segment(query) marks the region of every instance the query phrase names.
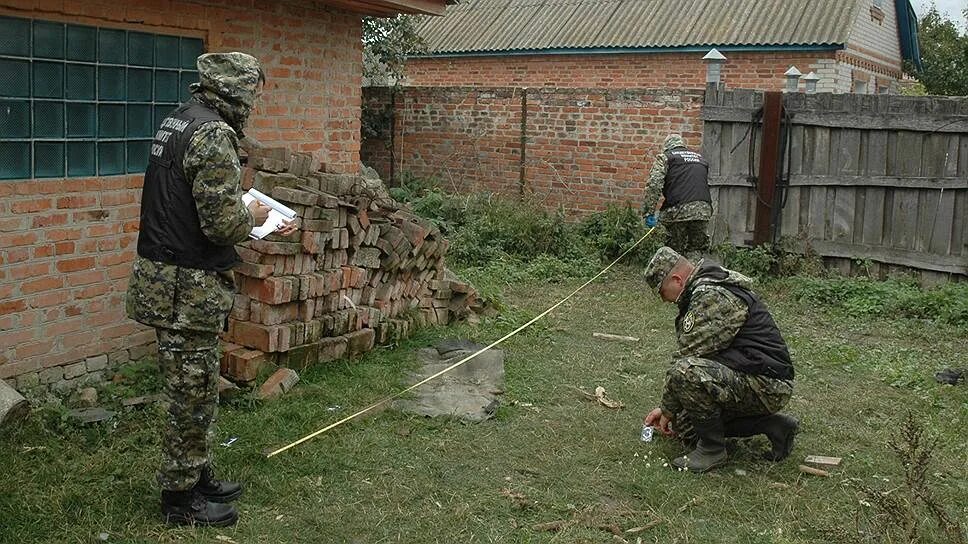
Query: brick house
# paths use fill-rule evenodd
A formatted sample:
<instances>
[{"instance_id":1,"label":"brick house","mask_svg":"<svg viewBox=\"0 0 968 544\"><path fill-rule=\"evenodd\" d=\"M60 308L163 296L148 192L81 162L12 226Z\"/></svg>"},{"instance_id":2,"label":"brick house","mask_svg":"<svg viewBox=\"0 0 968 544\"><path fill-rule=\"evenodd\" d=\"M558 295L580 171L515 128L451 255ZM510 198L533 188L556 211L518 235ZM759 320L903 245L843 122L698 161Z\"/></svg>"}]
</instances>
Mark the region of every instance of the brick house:
<instances>
[{"instance_id":1,"label":"brick house","mask_svg":"<svg viewBox=\"0 0 968 544\"><path fill-rule=\"evenodd\" d=\"M495 86L593 88L703 88L705 73L701 57L714 46L728 57L723 72L726 87L765 90L782 90L784 72L793 64L804 74L813 71L819 76L818 92L897 93L904 60L919 63L915 16L908 0L814 0L806 3L781 0L601 0L593 1L555 0L530 1L502 0L466 0L442 17L424 20L418 30L428 43L430 53L407 64L408 84L416 86Z\"/></svg>"},{"instance_id":2,"label":"brick house","mask_svg":"<svg viewBox=\"0 0 968 544\"><path fill-rule=\"evenodd\" d=\"M161 118L186 96L187 84L195 79L194 60L201 52L242 50L262 60L269 78L262 104L252 115L248 133L263 142L313 154L329 172L356 173L359 169L362 56L362 15L384 16L399 13L442 14L447 0L334 0L267 2L213 0L61 1L8 0L0 3L0 376L26 394L69 390L81 382L102 380L113 367L152 352L153 332L125 318L122 302L139 228L139 201L149 142Z\"/></svg>"}]
</instances>

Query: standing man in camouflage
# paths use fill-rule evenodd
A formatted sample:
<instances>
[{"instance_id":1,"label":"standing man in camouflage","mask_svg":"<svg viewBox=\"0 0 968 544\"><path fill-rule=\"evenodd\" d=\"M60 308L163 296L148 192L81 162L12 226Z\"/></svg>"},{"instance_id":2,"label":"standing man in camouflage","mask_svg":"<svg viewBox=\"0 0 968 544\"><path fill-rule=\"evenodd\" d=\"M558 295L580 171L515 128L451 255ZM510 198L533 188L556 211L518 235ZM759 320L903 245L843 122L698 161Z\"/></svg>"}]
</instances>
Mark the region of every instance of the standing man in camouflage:
<instances>
[{"instance_id":1,"label":"standing man in camouflage","mask_svg":"<svg viewBox=\"0 0 968 544\"><path fill-rule=\"evenodd\" d=\"M708 183L708 162L698 153L688 150L681 135L671 133L665 140L662 153L657 155L651 170L643 206L647 226L652 227L656 225L661 211L661 220L669 234L669 246L690 258L697 260L710 250L710 242L707 233L708 223L712 216L711 198Z\"/></svg>"},{"instance_id":2,"label":"standing man in camouflage","mask_svg":"<svg viewBox=\"0 0 968 544\"><path fill-rule=\"evenodd\" d=\"M703 473L722 465L727 461L725 437L744 437L765 434L773 448L763 457L777 462L790 454L798 424L795 418L777 412L788 403L793 389L794 369L788 349L768 309L751 290L751 279L707 261L695 265L668 247L660 247L647 266L645 278L650 287L657 290L662 300L677 305L679 310L675 323L679 352L667 374L660 405L646 416L644 423L655 427L668 436L678 436L688 442L698 438L693 451L672 461L674 467Z\"/></svg>"},{"instance_id":3,"label":"standing man in camouflage","mask_svg":"<svg viewBox=\"0 0 968 544\"><path fill-rule=\"evenodd\" d=\"M247 239L253 225L265 222L269 209L255 201L248 207L242 205L238 143L244 125L262 91L265 76L256 58L242 53L216 53L198 57L199 82L191 85L192 99L169 114L160 126L152 144L144 180L137 254L126 297L127 316L156 329L161 372L171 404L162 439L162 462L156 478L161 486L162 511L168 523L225 526L237 522L238 513L230 503L242 494L241 485L215 479L210 452L218 401L219 355L218 332L223 329L233 303L234 285L231 269L238 259L233 245Z\"/></svg>"}]
</instances>

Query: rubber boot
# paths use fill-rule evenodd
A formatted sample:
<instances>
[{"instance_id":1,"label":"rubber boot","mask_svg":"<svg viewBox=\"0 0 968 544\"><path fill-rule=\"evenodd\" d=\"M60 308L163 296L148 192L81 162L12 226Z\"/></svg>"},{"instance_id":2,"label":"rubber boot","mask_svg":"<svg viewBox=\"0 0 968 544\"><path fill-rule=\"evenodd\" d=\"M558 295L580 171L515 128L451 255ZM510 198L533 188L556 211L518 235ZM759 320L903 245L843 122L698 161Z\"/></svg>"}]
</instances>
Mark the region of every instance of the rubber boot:
<instances>
[{"instance_id":1,"label":"rubber boot","mask_svg":"<svg viewBox=\"0 0 968 544\"><path fill-rule=\"evenodd\" d=\"M771 441L771 451L763 454L764 459L775 462L785 459L792 451L795 436L798 430L799 424L797 418L781 413L777 413L766 416L755 416L736 418L726 423L725 430L725 437L748 437L763 434Z\"/></svg>"},{"instance_id":2,"label":"rubber boot","mask_svg":"<svg viewBox=\"0 0 968 544\"><path fill-rule=\"evenodd\" d=\"M228 503L240 497L243 491L242 486L236 482L223 481L216 479L211 465L206 465L201 471L200 477L194 489L209 501L217 503Z\"/></svg>"},{"instance_id":3,"label":"rubber boot","mask_svg":"<svg viewBox=\"0 0 968 544\"><path fill-rule=\"evenodd\" d=\"M209 502L199 493L193 489L182 491L173 491L163 490L161 496L161 509L166 522L170 524L223 527L235 524L238 519L238 511L231 505Z\"/></svg>"},{"instance_id":4,"label":"rubber boot","mask_svg":"<svg viewBox=\"0 0 968 544\"><path fill-rule=\"evenodd\" d=\"M723 422L719 419L713 420L697 421L693 424L698 440L696 447L693 451L683 456L673 459L672 464L676 469L687 469L692 472L703 473L725 464L727 460L727 454L725 446L724 427Z\"/></svg>"}]
</instances>

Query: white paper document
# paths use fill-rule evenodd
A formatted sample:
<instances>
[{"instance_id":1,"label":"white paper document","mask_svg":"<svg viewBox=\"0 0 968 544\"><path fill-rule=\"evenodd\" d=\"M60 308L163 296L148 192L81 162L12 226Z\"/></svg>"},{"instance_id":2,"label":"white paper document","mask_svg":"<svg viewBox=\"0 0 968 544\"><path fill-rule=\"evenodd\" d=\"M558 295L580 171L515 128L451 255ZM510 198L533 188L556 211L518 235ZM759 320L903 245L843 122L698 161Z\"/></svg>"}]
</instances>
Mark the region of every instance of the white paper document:
<instances>
[{"instance_id":1,"label":"white paper document","mask_svg":"<svg viewBox=\"0 0 968 544\"><path fill-rule=\"evenodd\" d=\"M244 205L248 206L253 200L257 200L271 208L267 220L260 226L254 227L250 233L250 238L255 239L261 239L274 232L279 228L296 219L297 215L295 211L281 203L253 188L242 195L242 201Z\"/></svg>"}]
</instances>

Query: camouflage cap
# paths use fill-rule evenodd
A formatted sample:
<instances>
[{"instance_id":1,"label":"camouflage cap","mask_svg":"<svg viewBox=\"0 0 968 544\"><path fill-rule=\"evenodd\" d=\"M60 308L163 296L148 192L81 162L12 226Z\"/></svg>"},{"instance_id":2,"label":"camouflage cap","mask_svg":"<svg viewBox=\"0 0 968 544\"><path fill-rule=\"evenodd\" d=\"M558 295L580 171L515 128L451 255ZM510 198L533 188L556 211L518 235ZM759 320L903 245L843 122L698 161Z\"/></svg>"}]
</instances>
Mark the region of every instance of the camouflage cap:
<instances>
[{"instance_id":1,"label":"camouflage cap","mask_svg":"<svg viewBox=\"0 0 968 544\"><path fill-rule=\"evenodd\" d=\"M664 142L663 148L665 152L679 147L687 147L683 138L680 134L673 133L668 135Z\"/></svg>"},{"instance_id":2,"label":"camouflage cap","mask_svg":"<svg viewBox=\"0 0 968 544\"><path fill-rule=\"evenodd\" d=\"M662 282L679 261L683 257L668 246L662 246L656 252L646 267L644 275L646 283L653 289L658 290Z\"/></svg>"}]
</instances>

